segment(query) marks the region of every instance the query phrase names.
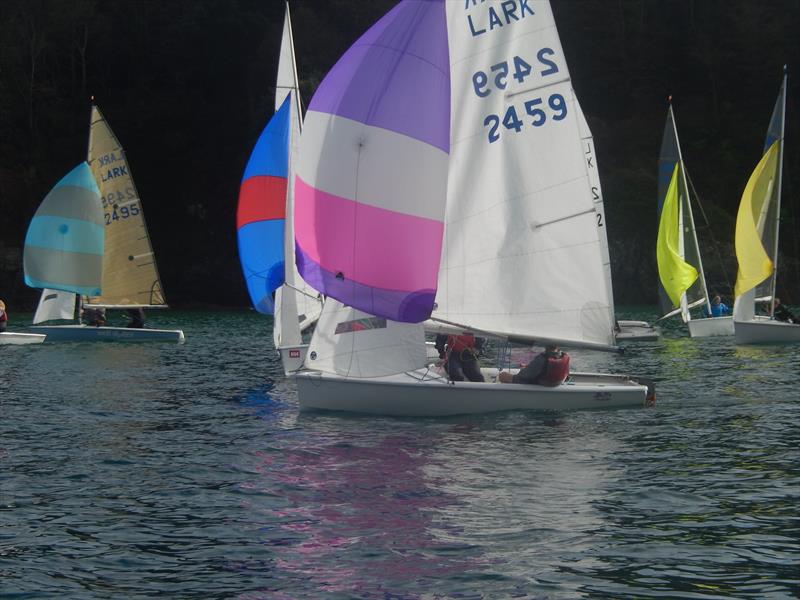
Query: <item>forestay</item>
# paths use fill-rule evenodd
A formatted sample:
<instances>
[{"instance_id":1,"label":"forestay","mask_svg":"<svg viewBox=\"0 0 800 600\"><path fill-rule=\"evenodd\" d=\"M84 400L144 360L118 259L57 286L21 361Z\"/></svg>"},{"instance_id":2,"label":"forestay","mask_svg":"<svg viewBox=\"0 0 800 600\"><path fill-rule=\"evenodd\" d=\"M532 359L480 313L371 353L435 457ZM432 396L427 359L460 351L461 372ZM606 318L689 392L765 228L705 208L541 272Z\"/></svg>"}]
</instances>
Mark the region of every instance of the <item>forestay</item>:
<instances>
[{"instance_id":1,"label":"forestay","mask_svg":"<svg viewBox=\"0 0 800 600\"><path fill-rule=\"evenodd\" d=\"M577 103L549 3L530 1L499 3L447 2L453 103L451 155L445 237L436 310L432 317L505 336L554 341L592 347L613 346L613 302L604 257L602 235L583 151Z\"/></svg>"}]
</instances>

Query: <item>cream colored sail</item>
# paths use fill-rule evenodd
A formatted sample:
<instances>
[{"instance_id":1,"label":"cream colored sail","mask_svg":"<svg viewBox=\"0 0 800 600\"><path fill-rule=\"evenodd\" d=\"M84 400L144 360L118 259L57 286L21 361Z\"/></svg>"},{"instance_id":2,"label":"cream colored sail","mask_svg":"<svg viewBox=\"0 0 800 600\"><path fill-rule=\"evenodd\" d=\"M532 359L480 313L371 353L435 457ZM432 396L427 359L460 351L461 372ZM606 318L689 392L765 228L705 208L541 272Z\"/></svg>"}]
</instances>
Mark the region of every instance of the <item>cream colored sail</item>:
<instances>
[{"instance_id":1,"label":"cream colored sail","mask_svg":"<svg viewBox=\"0 0 800 600\"><path fill-rule=\"evenodd\" d=\"M124 150L98 108L93 105L91 115L88 161L100 190L105 222L105 249L103 263L102 296L88 299L90 304L112 307L147 307L162 306L166 304L142 210L141 201L131 176Z\"/></svg>"}]
</instances>

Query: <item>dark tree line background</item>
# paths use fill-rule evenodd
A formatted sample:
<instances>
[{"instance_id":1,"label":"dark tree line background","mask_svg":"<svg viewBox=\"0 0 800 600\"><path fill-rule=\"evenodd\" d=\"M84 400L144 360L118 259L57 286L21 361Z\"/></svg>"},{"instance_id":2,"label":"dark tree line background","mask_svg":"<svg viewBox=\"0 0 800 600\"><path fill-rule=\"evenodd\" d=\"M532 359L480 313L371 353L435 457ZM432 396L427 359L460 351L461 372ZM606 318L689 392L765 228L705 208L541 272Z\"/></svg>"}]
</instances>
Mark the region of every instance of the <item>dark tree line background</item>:
<instances>
[{"instance_id":1,"label":"dark tree line background","mask_svg":"<svg viewBox=\"0 0 800 600\"><path fill-rule=\"evenodd\" d=\"M33 307L39 293L24 286L21 269L21 248L29 221L45 194L71 168L86 156L90 95L95 99L125 148L142 201L168 299L175 307L199 305L247 306L249 302L238 264L235 228L237 191L251 148L271 114L284 8L282 0L1 0L0 5L0 295L18 309ZM797 198L800 168L799 60L800 0L553 0L553 9L577 94L593 131L605 201L617 304L655 303L656 169L668 98L671 93L686 165L710 225L696 213L710 287L729 298L737 269L732 241L738 202L748 177L758 160L785 63L789 68L779 292L789 304L800 304L800 203ZM291 5L301 91L307 103L320 80L348 46L396 2L392 0L292 0Z\"/></svg>"}]
</instances>

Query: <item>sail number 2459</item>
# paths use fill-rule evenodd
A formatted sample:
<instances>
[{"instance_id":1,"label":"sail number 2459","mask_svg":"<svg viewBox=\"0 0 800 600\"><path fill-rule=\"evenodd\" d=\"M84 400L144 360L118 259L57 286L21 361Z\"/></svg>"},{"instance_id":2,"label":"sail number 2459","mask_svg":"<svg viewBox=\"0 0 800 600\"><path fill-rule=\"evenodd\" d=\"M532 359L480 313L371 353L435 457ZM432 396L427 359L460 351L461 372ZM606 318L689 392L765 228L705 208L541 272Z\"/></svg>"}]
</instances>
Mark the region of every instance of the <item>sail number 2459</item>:
<instances>
[{"instance_id":1,"label":"sail number 2459","mask_svg":"<svg viewBox=\"0 0 800 600\"><path fill-rule=\"evenodd\" d=\"M509 84L514 85L514 80L521 86L528 77L548 78L559 73L558 63L551 59L557 54L552 48L545 47L536 52L536 59L530 62L519 56L514 55L511 59L490 66L488 72L479 69L472 76L472 83L475 94L481 99L486 98L495 90L506 90ZM508 106L503 115L489 114L484 121L484 126L489 128L487 140L491 143L500 140L501 126L519 133L526 124L533 127L541 127L550 119L557 121L563 120L567 114L567 103L561 94L554 93L549 96L529 99L520 106ZM523 117L528 116L533 118L529 121L523 121L518 110L524 110Z\"/></svg>"},{"instance_id":2,"label":"sail number 2459","mask_svg":"<svg viewBox=\"0 0 800 600\"><path fill-rule=\"evenodd\" d=\"M514 105L509 106L501 120L500 116L493 114L487 115L483 124L489 128L488 141L492 143L500 139L500 124L507 129L519 133L527 123L534 127L539 127L545 124L549 118L555 121L562 121L567 115L567 103L562 95L555 93L546 98L533 98L523 103L526 116L534 117L529 121L524 121L518 116L517 109Z\"/></svg>"}]
</instances>

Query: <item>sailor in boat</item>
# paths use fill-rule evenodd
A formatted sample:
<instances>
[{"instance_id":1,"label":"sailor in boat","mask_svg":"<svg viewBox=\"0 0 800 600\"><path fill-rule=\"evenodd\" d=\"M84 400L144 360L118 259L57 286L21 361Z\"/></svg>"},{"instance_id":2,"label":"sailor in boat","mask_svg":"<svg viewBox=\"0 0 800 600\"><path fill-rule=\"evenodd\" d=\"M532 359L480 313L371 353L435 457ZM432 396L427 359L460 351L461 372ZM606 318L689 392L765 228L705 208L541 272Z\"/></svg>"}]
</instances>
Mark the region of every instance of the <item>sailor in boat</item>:
<instances>
[{"instance_id":1,"label":"sailor in boat","mask_svg":"<svg viewBox=\"0 0 800 600\"><path fill-rule=\"evenodd\" d=\"M707 308L704 308L704 316L709 317L720 317L730 313L730 308L721 301L721 297L719 295L715 295L711 302L711 311L710 316Z\"/></svg>"},{"instance_id":2,"label":"sailor in boat","mask_svg":"<svg viewBox=\"0 0 800 600\"><path fill-rule=\"evenodd\" d=\"M539 354L525 366L515 375L502 370L498 375L498 382L503 383L510 383L533 384L551 387L558 386L566 380L569 374L569 355L559 349L557 345L547 345L545 351Z\"/></svg>"},{"instance_id":3,"label":"sailor in boat","mask_svg":"<svg viewBox=\"0 0 800 600\"><path fill-rule=\"evenodd\" d=\"M7 328L8 317L5 306L4 302L0 299L0 332L5 332Z\"/></svg>"},{"instance_id":4,"label":"sailor in boat","mask_svg":"<svg viewBox=\"0 0 800 600\"><path fill-rule=\"evenodd\" d=\"M104 308L83 308L83 317L86 323L91 326L100 327L106 325L106 316Z\"/></svg>"},{"instance_id":5,"label":"sailor in boat","mask_svg":"<svg viewBox=\"0 0 800 600\"><path fill-rule=\"evenodd\" d=\"M800 319L791 312L786 306L781 303L780 298L776 297L774 306L773 315L776 320L794 324L800 324Z\"/></svg>"},{"instance_id":6,"label":"sailor in boat","mask_svg":"<svg viewBox=\"0 0 800 600\"><path fill-rule=\"evenodd\" d=\"M483 338L476 337L472 334L450 335L438 334L434 345L439 352L440 358L444 360L444 367L451 381L462 381L466 378L473 382L485 382L479 366L478 355L484 343Z\"/></svg>"},{"instance_id":7,"label":"sailor in boat","mask_svg":"<svg viewBox=\"0 0 800 600\"><path fill-rule=\"evenodd\" d=\"M128 316L130 320L127 325L128 328L143 328L145 323L145 318L143 309L140 307L138 308L131 308L126 310Z\"/></svg>"}]
</instances>

